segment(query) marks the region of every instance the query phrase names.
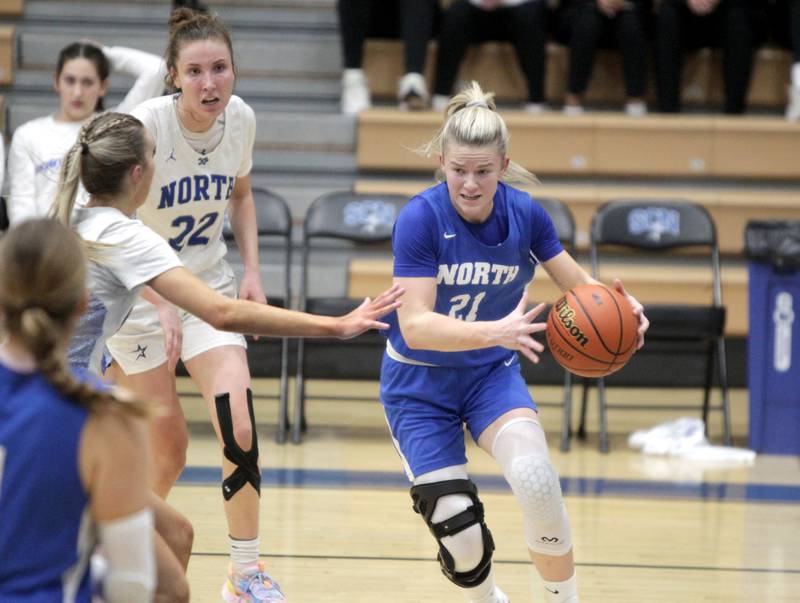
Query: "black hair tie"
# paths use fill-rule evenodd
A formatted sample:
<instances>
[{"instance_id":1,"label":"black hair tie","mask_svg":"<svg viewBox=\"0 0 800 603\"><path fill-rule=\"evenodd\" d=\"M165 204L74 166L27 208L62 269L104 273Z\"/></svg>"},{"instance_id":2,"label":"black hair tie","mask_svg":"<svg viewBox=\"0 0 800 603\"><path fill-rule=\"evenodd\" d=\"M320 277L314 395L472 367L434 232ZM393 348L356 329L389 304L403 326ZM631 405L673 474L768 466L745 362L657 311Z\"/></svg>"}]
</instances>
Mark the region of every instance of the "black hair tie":
<instances>
[{"instance_id":1,"label":"black hair tie","mask_svg":"<svg viewBox=\"0 0 800 603\"><path fill-rule=\"evenodd\" d=\"M89 147L87 143L85 142L81 142L81 154L86 156L89 152Z\"/></svg>"}]
</instances>

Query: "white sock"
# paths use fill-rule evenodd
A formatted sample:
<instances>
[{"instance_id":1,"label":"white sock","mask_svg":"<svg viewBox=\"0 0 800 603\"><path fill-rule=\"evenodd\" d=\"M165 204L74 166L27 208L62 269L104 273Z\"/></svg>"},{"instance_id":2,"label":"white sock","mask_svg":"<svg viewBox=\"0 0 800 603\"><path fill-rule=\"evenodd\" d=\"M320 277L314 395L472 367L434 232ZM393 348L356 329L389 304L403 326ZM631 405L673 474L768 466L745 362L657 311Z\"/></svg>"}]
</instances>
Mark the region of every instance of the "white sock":
<instances>
[{"instance_id":1,"label":"white sock","mask_svg":"<svg viewBox=\"0 0 800 603\"><path fill-rule=\"evenodd\" d=\"M248 573L258 568L260 540L259 536L251 540L239 540L229 537L231 563L234 571L238 573Z\"/></svg>"},{"instance_id":2,"label":"white sock","mask_svg":"<svg viewBox=\"0 0 800 603\"><path fill-rule=\"evenodd\" d=\"M572 577L562 582L551 582L543 580L546 592L546 599L547 603L578 603L579 599L578 600L576 573L573 573Z\"/></svg>"},{"instance_id":3,"label":"white sock","mask_svg":"<svg viewBox=\"0 0 800 603\"><path fill-rule=\"evenodd\" d=\"M792 85L797 88L800 88L800 61L792 65L791 71L791 75Z\"/></svg>"}]
</instances>

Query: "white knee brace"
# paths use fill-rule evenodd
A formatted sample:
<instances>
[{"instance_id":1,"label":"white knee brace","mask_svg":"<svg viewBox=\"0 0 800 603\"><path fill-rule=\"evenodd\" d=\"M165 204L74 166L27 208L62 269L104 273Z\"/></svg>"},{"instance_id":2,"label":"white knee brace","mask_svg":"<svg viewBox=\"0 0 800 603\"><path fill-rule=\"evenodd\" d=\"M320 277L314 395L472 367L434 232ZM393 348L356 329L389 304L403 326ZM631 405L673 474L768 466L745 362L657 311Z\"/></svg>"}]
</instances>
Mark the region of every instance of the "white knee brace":
<instances>
[{"instance_id":1,"label":"white knee brace","mask_svg":"<svg viewBox=\"0 0 800 603\"><path fill-rule=\"evenodd\" d=\"M496 436L492 448L492 454L499 464L523 512L526 539L529 549L538 553L557 556L566 554L572 548L571 532L558 477L550 461L543 431L538 422L529 418L517 418L510 421L502 427Z\"/></svg>"}]
</instances>

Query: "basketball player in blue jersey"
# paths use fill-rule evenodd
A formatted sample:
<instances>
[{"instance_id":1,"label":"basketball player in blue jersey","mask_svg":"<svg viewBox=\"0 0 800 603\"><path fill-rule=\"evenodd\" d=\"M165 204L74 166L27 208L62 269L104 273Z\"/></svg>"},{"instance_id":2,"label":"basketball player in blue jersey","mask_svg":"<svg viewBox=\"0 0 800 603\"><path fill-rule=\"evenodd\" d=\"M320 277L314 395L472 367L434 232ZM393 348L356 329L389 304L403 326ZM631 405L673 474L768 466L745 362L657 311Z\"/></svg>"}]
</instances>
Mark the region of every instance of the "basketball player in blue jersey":
<instances>
[{"instance_id":1,"label":"basketball player in blue jersey","mask_svg":"<svg viewBox=\"0 0 800 603\"><path fill-rule=\"evenodd\" d=\"M406 291L403 305L391 318L381 375L381 396L391 433L409 476L414 510L420 514L438 542L441 571L474 603L507 603L508 598L495 583L492 565L493 542L475 486L467 473L463 423L479 446L497 460L523 512L526 542L533 562L543 580L548 603L576 603L578 598L570 528L557 474L551 463L542 427L519 368L518 351L535 363L544 347L531 336L545 329L545 323L532 323L545 304L526 311L528 286L539 263L564 292L582 283L596 282L562 249L550 218L529 194L502 183L501 179L535 182L534 176L507 158L508 134L504 121L496 112L492 94L485 94L474 81L466 90L450 100L445 123L424 152L437 155L446 181L415 196L399 215L393 235L394 278ZM639 347L648 325L640 303L628 296L639 318ZM621 282L614 286L625 295Z\"/></svg>"},{"instance_id":2,"label":"basketball player in blue jersey","mask_svg":"<svg viewBox=\"0 0 800 603\"><path fill-rule=\"evenodd\" d=\"M76 381L69 371L64 350L86 302L86 260L79 238L55 220L39 219L22 223L0 240L0 313L5 337L0 346L0 603L90 603L91 593L88 566L92 549L99 540L109 564L102 589L105 602L152 601L156 580L152 512L148 507L146 429L136 417L146 415L146 407L136 402L120 403L108 393Z\"/></svg>"}]
</instances>

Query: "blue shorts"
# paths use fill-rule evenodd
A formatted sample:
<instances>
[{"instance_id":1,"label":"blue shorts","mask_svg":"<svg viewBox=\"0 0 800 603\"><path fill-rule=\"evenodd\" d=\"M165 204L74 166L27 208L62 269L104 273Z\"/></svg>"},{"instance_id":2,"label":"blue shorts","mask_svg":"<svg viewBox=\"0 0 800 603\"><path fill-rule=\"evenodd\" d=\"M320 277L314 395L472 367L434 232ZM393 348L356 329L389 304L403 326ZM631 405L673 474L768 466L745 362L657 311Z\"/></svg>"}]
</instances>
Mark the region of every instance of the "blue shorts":
<instances>
[{"instance_id":1,"label":"blue shorts","mask_svg":"<svg viewBox=\"0 0 800 603\"><path fill-rule=\"evenodd\" d=\"M463 423L465 423L475 441L490 424L506 412L518 408L536 409L520 371L518 355L511 351L507 360L483 366L458 368L421 366L398 362L385 354L382 361L380 394L391 433L411 479L424 473L450 466L466 464Z\"/></svg>"}]
</instances>

